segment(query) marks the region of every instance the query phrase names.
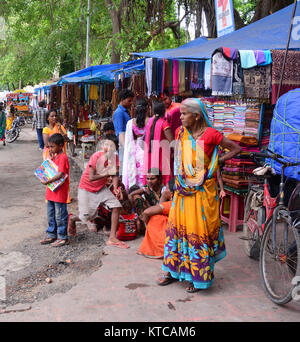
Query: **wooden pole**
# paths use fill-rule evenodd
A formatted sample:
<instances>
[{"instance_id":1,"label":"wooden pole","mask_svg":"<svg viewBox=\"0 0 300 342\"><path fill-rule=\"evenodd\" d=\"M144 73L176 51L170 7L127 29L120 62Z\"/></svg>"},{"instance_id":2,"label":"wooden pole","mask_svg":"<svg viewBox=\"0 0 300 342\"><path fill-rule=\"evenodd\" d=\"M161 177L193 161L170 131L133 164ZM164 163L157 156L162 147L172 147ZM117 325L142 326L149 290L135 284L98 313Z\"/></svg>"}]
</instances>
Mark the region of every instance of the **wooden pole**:
<instances>
[{"instance_id":1,"label":"wooden pole","mask_svg":"<svg viewBox=\"0 0 300 342\"><path fill-rule=\"evenodd\" d=\"M289 48L290 39L292 30L293 24L294 19L297 5L298 0L294 0L294 6L291 21L289 32L288 39L285 52L284 60L283 64L282 69L280 80L280 82L277 95L277 101L279 97L282 85L285 68L286 61Z\"/></svg>"}]
</instances>

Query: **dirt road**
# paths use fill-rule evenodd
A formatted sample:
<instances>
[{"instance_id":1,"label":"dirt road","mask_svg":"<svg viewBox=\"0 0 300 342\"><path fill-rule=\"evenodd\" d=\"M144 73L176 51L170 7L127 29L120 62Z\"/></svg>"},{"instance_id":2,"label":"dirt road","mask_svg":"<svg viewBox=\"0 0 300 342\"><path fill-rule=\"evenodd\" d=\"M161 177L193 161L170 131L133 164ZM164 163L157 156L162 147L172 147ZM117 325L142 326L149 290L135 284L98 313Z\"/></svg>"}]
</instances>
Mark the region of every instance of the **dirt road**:
<instances>
[{"instance_id":1,"label":"dirt road","mask_svg":"<svg viewBox=\"0 0 300 342\"><path fill-rule=\"evenodd\" d=\"M21 303L32 303L46 298L58 292L65 292L78 283L82 277L98 269L102 264L101 259L103 251L103 234L88 233L85 228L79 229L78 237L72 239L70 245L63 248L55 248L48 246L41 246L38 241L45 236L45 231L47 227L45 195L45 188L34 175L34 170L42 163L42 153L38 148L36 133L29 127L24 127L18 140L4 147L0 143L0 215L1 219L0 232L0 276L5 279L6 290L5 299L0 296L0 308ZM74 199L68 207L69 213L77 210L76 200L78 180L81 172L71 162L71 195ZM52 281L51 288L47 282Z\"/></svg>"}]
</instances>

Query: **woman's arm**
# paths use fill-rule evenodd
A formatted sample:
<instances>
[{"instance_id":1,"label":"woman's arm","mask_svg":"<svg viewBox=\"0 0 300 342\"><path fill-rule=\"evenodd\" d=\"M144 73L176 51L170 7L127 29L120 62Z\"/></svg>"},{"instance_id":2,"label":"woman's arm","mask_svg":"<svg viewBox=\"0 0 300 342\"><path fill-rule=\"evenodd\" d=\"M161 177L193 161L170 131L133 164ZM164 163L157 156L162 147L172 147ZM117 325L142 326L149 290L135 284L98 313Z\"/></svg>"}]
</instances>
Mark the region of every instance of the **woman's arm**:
<instances>
[{"instance_id":1,"label":"woman's arm","mask_svg":"<svg viewBox=\"0 0 300 342\"><path fill-rule=\"evenodd\" d=\"M136 190L132 192L128 195L129 200L132 201L134 197L134 196L138 195L142 195L144 192L144 190L143 189L139 189L137 190Z\"/></svg>"},{"instance_id":2,"label":"woman's arm","mask_svg":"<svg viewBox=\"0 0 300 342\"><path fill-rule=\"evenodd\" d=\"M48 147L48 145L49 135L44 133L43 132L43 136L44 146L47 147Z\"/></svg>"},{"instance_id":3,"label":"woman's arm","mask_svg":"<svg viewBox=\"0 0 300 342\"><path fill-rule=\"evenodd\" d=\"M159 203L162 203L172 200L172 194L170 190L165 190L162 194L160 198Z\"/></svg>"},{"instance_id":4,"label":"woman's arm","mask_svg":"<svg viewBox=\"0 0 300 342\"><path fill-rule=\"evenodd\" d=\"M141 214L139 218L146 224L147 224L151 216L158 215L163 213L163 209L160 205L156 205L148 208Z\"/></svg>"},{"instance_id":5,"label":"woman's arm","mask_svg":"<svg viewBox=\"0 0 300 342\"><path fill-rule=\"evenodd\" d=\"M220 197L221 199L225 197L226 195L224 188L224 186L221 173L220 169L218 169L217 172L217 179L220 189Z\"/></svg>"},{"instance_id":6,"label":"woman's arm","mask_svg":"<svg viewBox=\"0 0 300 342\"><path fill-rule=\"evenodd\" d=\"M238 154L242 151L242 148L232 141L225 137L224 136L220 144L220 146L224 149L230 150L229 151L229 152L224 154L219 160L221 164L228 160L232 158Z\"/></svg>"},{"instance_id":7,"label":"woman's arm","mask_svg":"<svg viewBox=\"0 0 300 342\"><path fill-rule=\"evenodd\" d=\"M171 128L168 128L164 130L165 135L167 139L170 143L174 140L174 138Z\"/></svg>"}]
</instances>

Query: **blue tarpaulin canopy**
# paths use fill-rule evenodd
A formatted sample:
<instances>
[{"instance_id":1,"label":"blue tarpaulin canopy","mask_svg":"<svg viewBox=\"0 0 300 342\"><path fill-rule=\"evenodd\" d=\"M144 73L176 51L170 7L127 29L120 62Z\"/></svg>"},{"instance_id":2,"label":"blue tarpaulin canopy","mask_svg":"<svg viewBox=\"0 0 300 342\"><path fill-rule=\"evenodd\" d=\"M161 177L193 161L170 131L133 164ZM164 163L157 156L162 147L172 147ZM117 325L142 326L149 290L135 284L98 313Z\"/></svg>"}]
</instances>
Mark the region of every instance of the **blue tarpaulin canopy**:
<instances>
[{"instance_id":1,"label":"blue tarpaulin canopy","mask_svg":"<svg viewBox=\"0 0 300 342\"><path fill-rule=\"evenodd\" d=\"M276 49L285 49L287 43L292 14L294 5L290 5L279 11L247 26L224 36L205 42L196 39L191 45L187 44L176 49L149 52L135 53L132 55L158 58L197 59L210 59L214 51L222 46L230 48L235 48L241 50L253 50ZM300 49L300 5L297 4L294 22L289 49Z\"/></svg>"},{"instance_id":2,"label":"blue tarpaulin canopy","mask_svg":"<svg viewBox=\"0 0 300 342\"><path fill-rule=\"evenodd\" d=\"M59 84L74 82L76 83L77 82L81 80L88 79L89 77L93 77L95 74L103 72L111 69L118 66L118 64L106 64L108 65L103 65L91 66L87 68L73 72L69 74L62 76L62 77L58 83Z\"/></svg>"},{"instance_id":3,"label":"blue tarpaulin canopy","mask_svg":"<svg viewBox=\"0 0 300 342\"><path fill-rule=\"evenodd\" d=\"M208 41L206 37L201 37L192 41L177 48L171 49L160 50L158 51L146 52L138 53L134 53L134 55L139 56L157 58L167 58L165 59L172 58L172 57L175 52L176 55L177 50L182 49L182 51L188 49L188 48L199 47L204 44Z\"/></svg>"},{"instance_id":4,"label":"blue tarpaulin canopy","mask_svg":"<svg viewBox=\"0 0 300 342\"><path fill-rule=\"evenodd\" d=\"M85 83L89 84L108 83L114 82L116 75L120 73L124 73L126 78L129 72L136 71L141 71L145 69L144 58L122 63L116 64L110 64L93 66L62 76L59 81L39 88L35 88L35 93L38 93L39 90L42 89L46 92L50 91L51 87L55 85L60 85L68 83Z\"/></svg>"},{"instance_id":5,"label":"blue tarpaulin canopy","mask_svg":"<svg viewBox=\"0 0 300 342\"><path fill-rule=\"evenodd\" d=\"M58 84L71 83L97 83L114 82L116 73L125 72L127 73L133 70L137 71L145 69L144 63L144 59L139 59L132 61L116 64L102 65L94 66L66 75L62 77Z\"/></svg>"}]
</instances>

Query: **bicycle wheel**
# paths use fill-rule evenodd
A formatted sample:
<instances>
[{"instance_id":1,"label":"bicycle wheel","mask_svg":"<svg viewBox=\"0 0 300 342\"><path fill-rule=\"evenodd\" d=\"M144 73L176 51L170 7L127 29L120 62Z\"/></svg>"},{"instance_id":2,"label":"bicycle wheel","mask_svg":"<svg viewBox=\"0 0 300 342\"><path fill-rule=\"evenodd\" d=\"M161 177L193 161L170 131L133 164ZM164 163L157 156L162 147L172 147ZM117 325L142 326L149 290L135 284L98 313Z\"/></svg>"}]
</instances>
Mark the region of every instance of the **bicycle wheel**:
<instances>
[{"instance_id":1,"label":"bicycle wheel","mask_svg":"<svg viewBox=\"0 0 300 342\"><path fill-rule=\"evenodd\" d=\"M259 264L260 268L260 274L265 293L271 301L279 305L287 304L292 298L292 292L295 286L292 283L293 278L299 275L299 263L297 262L299 246L295 238L294 233L292 228L285 219L281 218L276 221L276 241L274 251L272 247L272 220L269 221L264 232L261 244L260 256L260 260Z\"/></svg>"},{"instance_id":2,"label":"bicycle wheel","mask_svg":"<svg viewBox=\"0 0 300 342\"><path fill-rule=\"evenodd\" d=\"M251 208L252 197L256 193L250 190L247 197L245 204L244 214L243 231L243 235L242 239L244 240L244 250L247 256L257 260L259 259L260 242L258 222L257 211Z\"/></svg>"},{"instance_id":3,"label":"bicycle wheel","mask_svg":"<svg viewBox=\"0 0 300 342\"><path fill-rule=\"evenodd\" d=\"M18 137L19 135L18 131L16 129L12 129L12 130L7 131L6 136L6 142L11 143L15 141Z\"/></svg>"}]
</instances>

